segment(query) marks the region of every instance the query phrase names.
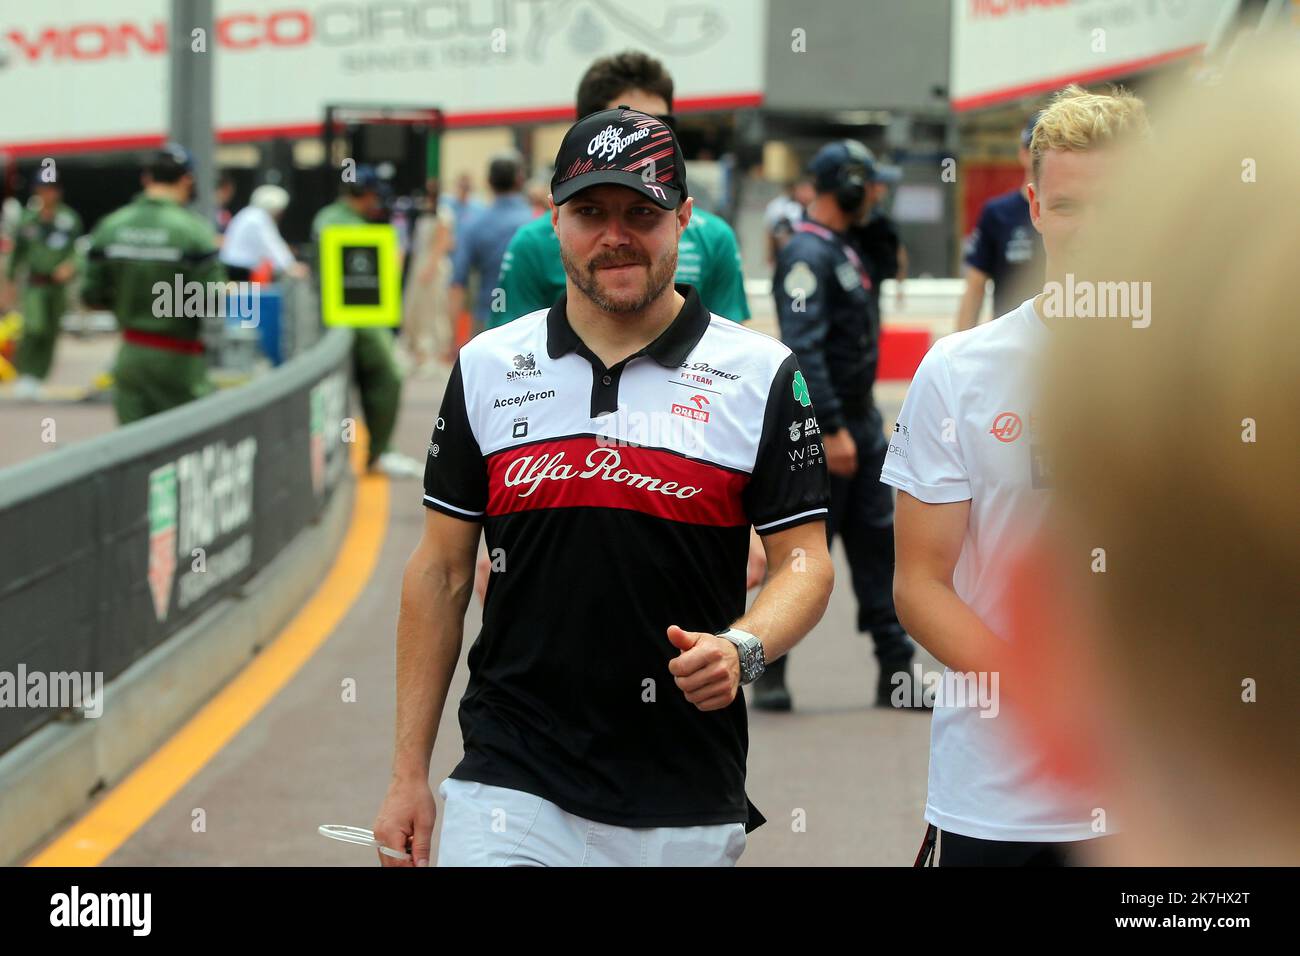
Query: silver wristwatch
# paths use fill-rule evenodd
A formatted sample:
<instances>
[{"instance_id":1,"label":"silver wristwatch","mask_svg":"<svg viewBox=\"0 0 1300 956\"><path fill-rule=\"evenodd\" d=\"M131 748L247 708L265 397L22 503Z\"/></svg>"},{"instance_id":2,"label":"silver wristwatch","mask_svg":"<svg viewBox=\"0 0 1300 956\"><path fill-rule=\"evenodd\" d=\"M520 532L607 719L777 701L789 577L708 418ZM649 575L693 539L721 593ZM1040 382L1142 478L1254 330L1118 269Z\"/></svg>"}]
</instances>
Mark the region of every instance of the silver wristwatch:
<instances>
[{"instance_id":1,"label":"silver wristwatch","mask_svg":"<svg viewBox=\"0 0 1300 956\"><path fill-rule=\"evenodd\" d=\"M738 652L740 663L740 685L747 685L758 679L764 672L766 664L763 645L759 639L752 634L737 628L729 628L715 635L735 644Z\"/></svg>"}]
</instances>

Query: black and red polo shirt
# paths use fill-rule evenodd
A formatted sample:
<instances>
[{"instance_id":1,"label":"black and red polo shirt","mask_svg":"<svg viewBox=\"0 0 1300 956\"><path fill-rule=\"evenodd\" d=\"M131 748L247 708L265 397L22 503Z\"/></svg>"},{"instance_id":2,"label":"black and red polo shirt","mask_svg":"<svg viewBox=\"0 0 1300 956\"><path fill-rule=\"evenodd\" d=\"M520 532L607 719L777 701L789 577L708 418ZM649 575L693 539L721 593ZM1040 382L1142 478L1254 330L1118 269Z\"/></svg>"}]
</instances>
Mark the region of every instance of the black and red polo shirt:
<instances>
[{"instance_id":1,"label":"black and red polo shirt","mask_svg":"<svg viewBox=\"0 0 1300 956\"><path fill-rule=\"evenodd\" d=\"M428 450L424 503L448 515L483 524L492 565L481 630L469 654L470 678L459 712L466 755L451 776L531 792L587 819L628 827L683 826L762 821L744 795L747 731L743 694L725 710L702 713L678 690L667 665L678 653L665 636L668 625L712 633L731 625L744 612L749 527L768 534L827 517L828 481L814 410L793 353L779 341L706 311L693 287L677 285L686 302L673 323L647 347L609 368L580 340L567 319L565 301L479 335L460 351Z\"/></svg>"}]
</instances>

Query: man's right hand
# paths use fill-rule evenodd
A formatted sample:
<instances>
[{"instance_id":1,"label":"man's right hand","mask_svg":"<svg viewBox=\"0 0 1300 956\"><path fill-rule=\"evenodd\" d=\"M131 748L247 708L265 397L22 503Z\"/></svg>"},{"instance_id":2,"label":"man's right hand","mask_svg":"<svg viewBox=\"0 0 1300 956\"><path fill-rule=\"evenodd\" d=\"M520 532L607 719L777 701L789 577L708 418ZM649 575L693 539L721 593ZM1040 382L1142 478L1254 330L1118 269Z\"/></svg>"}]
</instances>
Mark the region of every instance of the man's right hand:
<instances>
[{"instance_id":1,"label":"man's right hand","mask_svg":"<svg viewBox=\"0 0 1300 956\"><path fill-rule=\"evenodd\" d=\"M394 777L372 828L377 841L388 848L411 853L412 860L400 860L375 851L384 867L412 867L429 865L432 832L436 817L436 804L427 779Z\"/></svg>"},{"instance_id":2,"label":"man's right hand","mask_svg":"<svg viewBox=\"0 0 1300 956\"><path fill-rule=\"evenodd\" d=\"M841 477L850 477L856 472L858 467L856 445L847 428L841 428L833 432L824 435L823 442L828 469L831 474Z\"/></svg>"}]
</instances>

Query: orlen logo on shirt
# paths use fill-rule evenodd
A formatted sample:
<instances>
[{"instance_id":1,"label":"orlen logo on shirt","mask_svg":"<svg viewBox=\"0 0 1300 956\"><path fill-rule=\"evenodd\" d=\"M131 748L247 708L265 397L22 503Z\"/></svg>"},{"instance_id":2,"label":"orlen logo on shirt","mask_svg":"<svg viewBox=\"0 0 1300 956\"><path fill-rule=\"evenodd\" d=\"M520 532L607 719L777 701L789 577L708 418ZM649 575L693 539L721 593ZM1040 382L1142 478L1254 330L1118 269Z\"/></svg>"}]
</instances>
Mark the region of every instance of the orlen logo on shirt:
<instances>
[{"instance_id":1,"label":"orlen logo on shirt","mask_svg":"<svg viewBox=\"0 0 1300 956\"><path fill-rule=\"evenodd\" d=\"M703 409L709 402L708 397L698 394L691 397L689 401L693 403L695 407L674 403L670 406L672 414L677 415L705 423L709 422L709 412Z\"/></svg>"}]
</instances>

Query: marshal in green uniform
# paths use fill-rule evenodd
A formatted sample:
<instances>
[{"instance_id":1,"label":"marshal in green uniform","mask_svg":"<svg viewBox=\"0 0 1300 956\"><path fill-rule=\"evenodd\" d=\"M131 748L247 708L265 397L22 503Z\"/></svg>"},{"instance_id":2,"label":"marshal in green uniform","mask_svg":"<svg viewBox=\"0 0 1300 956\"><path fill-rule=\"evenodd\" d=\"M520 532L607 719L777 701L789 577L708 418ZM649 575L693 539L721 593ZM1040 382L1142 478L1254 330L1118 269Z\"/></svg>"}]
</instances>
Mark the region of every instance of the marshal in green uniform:
<instances>
[{"instance_id":1,"label":"marshal in green uniform","mask_svg":"<svg viewBox=\"0 0 1300 956\"><path fill-rule=\"evenodd\" d=\"M37 182L32 200L18 223L7 276L12 283L25 273L21 303L23 326L15 361L18 374L27 380L42 381L48 377L52 365L61 319L67 307L67 283L75 276L78 264L73 244L83 233L82 219L74 210L62 203L62 190L58 182Z\"/></svg>"},{"instance_id":2,"label":"marshal in green uniform","mask_svg":"<svg viewBox=\"0 0 1300 956\"><path fill-rule=\"evenodd\" d=\"M704 306L712 313L739 322L747 321L751 316L746 297L738 247L731 227L721 218L694 208L691 217L679 240L678 263L674 282L694 285ZM548 212L517 229L502 262L500 280L504 295L504 310L491 316L486 325L493 328L537 310L550 308L566 290L566 275L560 255L559 242Z\"/></svg>"},{"instance_id":3,"label":"marshal in green uniform","mask_svg":"<svg viewBox=\"0 0 1300 956\"><path fill-rule=\"evenodd\" d=\"M144 170L145 191L129 204L106 216L93 231L82 298L88 305L112 309L124 336L114 370L114 402L119 421L125 424L195 400L212 391L200 336L202 316L184 316L181 304L167 300L171 308L161 308L154 287L158 282L174 288L177 282L222 283L227 277L219 261L216 234L207 220L183 207L194 191L192 163L185 149L170 144L162 149Z\"/></svg>"},{"instance_id":4,"label":"marshal in green uniform","mask_svg":"<svg viewBox=\"0 0 1300 956\"><path fill-rule=\"evenodd\" d=\"M401 398L402 380L393 354L392 335L388 328L354 328L353 369L369 434L368 467L376 469L382 456L386 461L398 457L387 454L394 430ZM348 185L339 199L319 210L312 222L312 236L319 246L320 233L329 226L366 224L371 221L364 210L377 213L380 205L378 179L369 168L364 166L357 169L357 182Z\"/></svg>"}]
</instances>

